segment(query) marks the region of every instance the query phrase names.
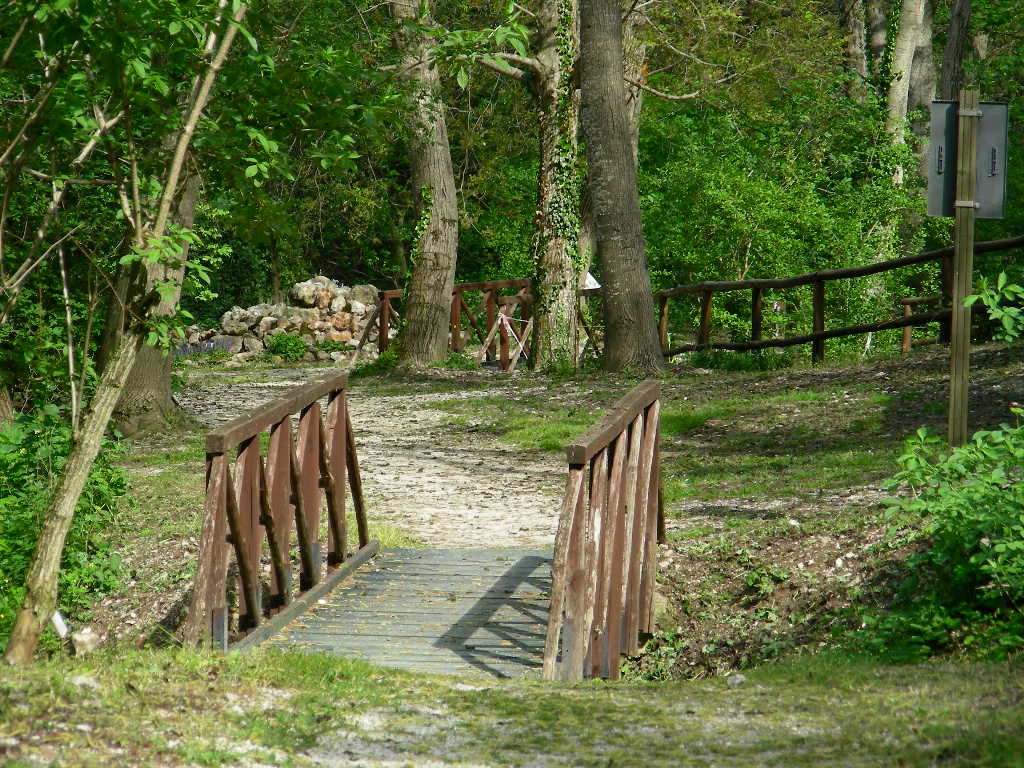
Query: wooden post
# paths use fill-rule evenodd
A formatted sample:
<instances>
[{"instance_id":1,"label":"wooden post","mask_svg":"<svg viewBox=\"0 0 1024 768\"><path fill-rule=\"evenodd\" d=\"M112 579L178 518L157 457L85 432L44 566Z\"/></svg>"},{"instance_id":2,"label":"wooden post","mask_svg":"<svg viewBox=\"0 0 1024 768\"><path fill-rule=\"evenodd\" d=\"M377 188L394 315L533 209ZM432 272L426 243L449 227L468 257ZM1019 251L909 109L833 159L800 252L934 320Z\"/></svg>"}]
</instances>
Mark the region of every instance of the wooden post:
<instances>
[{"instance_id":1,"label":"wooden post","mask_svg":"<svg viewBox=\"0 0 1024 768\"><path fill-rule=\"evenodd\" d=\"M758 287L752 289L751 331L751 341L760 341L762 337L763 309L763 289Z\"/></svg>"},{"instance_id":2,"label":"wooden post","mask_svg":"<svg viewBox=\"0 0 1024 768\"><path fill-rule=\"evenodd\" d=\"M953 256L951 254L942 256L941 265L941 298L940 307L949 307L952 305L953 283ZM939 343L949 346L951 338L951 319L947 319L940 320L939 327Z\"/></svg>"},{"instance_id":3,"label":"wooden post","mask_svg":"<svg viewBox=\"0 0 1024 768\"><path fill-rule=\"evenodd\" d=\"M461 316L460 293L456 290L452 295L450 314L450 349L454 352L458 352L462 350L461 328L460 324Z\"/></svg>"},{"instance_id":4,"label":"wooden post","mask_svg":"<svg viewBox=\"0 0 1024 768\"><path fill-rule=\"evenodd\" d=\"M968 386L970 350L971 310L963 304L969 294L972 282L976 185L976 142L977 122L981 115L977 90L961 90L959 105L957 167L954 238L953 286L951 324L948 442L951 448L965 444L968 436Z\"/></svg>"},{"instance_id":5,"label":"wooden post","mask_svg":"<svg viewBox=\"0 0 1024 768\"><path fill-rule=\"evenodd\" d=\"M668 350L668 322L669 308L668 304L669 300L667 296L659 296L659 337L662 350Z\"/></svg>"},{"instance_id":6,"label":"wooden post","mask_svg":"<svg viewBox=\"0 0 1024 768\"><path fill-rule=\"evenodd\" d=\"M824 331L824 301L825 289L824 282L819 280L813 284L813 333L819 333ZM825 351L825 343L824 339L815 339L812 343L812 363L820 363L824 361Z\"/></svg>"},{"instance_id":7,"label":"wooden post","mask_svg":"<svg viewBox=\"0 0 1024 768\"><path fill-rule=\"evenodd\" d=\"M382 353L387 350L389 343L389 326L391 310L390 301L390 297L384 296L381 301L379 316L378 343L378 351Z\"/></svg>"},{"instance_id":8,"label":"wooden post","mask_svg":"<svg viewBox=\"0 0 1024 768\"><path fill-rule=\"evenodd\" d=\"M508 329L504 321L499 324L499 354L500 370L508 372L510 363L509 348L509 338ZM505 307L502 307L500 311L502 315L506 315Z\"/></svg>"},{"instance_id":9,"label":"wooden post","mask_svg":"<svg viewBox=\"0 0 1024 768\"><path fill-rule=\"evenodd\" d=\"M490 329L494 327L497 315L497 289L491 289L487 291L485 298L486 314L486 327ZM495 356L495 346L492 342L486 346L485 357L488 360L493 360Z\"/></svg>"},{"instance_id":10,"label":"wooden post","mask_svg":"<svg viewBox=\"0 0 1024 768\"><path fill-rule=\"evenodd\" d=\"M912 343L912 326L905 326L902 331L901 345L900 350L901 354L907 354L911 351ZM903 316L906 318L911 316L913 312L910 304L904 303L903 306Z\"/></svg>"},{"instance_id":11,"label":"wooden post","mask_svg":"<svg viewBox=\"0 0 1024 768\"><path fill-rule=\"evenodd\" d=\"M710 343L710 330L712 314L712 299L713 295L711 291L706 290L702 292L700 323L698 333L697 344L701 346L706 345Z\"/></svg>"}]
</instances>

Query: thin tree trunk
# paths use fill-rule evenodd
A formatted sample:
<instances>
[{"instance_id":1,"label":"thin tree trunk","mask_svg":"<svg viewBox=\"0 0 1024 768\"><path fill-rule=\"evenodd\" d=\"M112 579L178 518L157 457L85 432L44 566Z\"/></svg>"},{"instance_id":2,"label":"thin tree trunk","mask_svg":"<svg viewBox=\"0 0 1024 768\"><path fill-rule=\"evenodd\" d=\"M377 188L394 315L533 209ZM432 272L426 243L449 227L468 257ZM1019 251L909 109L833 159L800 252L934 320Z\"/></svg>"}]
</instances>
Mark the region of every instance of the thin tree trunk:
<instances>
[{"instance_id":1,"label":"thin tree trunk","mask_svg":"<svg viewBox=\"0 0 1024 768\"><path fill-rule=\"evenodd\" d=\"M868 75L868 64L867 59L865 13L863 0L841 0L839 9L843 27L846 33L846 58L847 68L851 74L851 78L848 88L848 95L858 101L863 101L866 95L865 86Z\"/></svg>"},{"instance_id":2,"label":"thin tree trunk","mask_svg":"<svg viewBox=\"0 0 1024 768\"><path fill-rule=\"evenodd\" d=\"M963 83L963 68L964 46L969 31L971 10L971 0L954 0L951 12L950 24L944 49L941 75L940 98L944 100L956 100Z\"/></svg>"},{"instance_id":3,"label":"thin tree trunk","mask_svg":"<svg viewBox=\"0 0 1024 768\"><path fill-rule=\"evenodd\" d=\"M621 13L617 0L581 0L581 54L582 126L585 139L598 241L598 253L604 285L603 302L605 321L604 366L613 371L632 369L656 371L663 367L645 254L635 167L631 150L631 137L623 75L623 37Z\"/></svg>"},{"instance_id":4,"label":"thin tree trunk","mask_svg":"<svg viewBox=\"0 0 1024 768\"><path fill-rule=\"evenodd\" d=\"M14 624L4 657L8 664L30 663L40 634L55 610L57 598L57 580L64 543L77 503L101 444L103 435L143 340L142 331L133 331L122 336L97 387L81 429L44 517L26 582L26 594Z\"/></svg>"},{"instance_id":5,"label":"thin tree trunk","mask_svg":"<svg viewBox=\"0 0 1024 768\"><path fill-rule=\"evenodd\" d=\"M918 32L911 72L908 97L908 111L917 112L917 116L911 121L911 130L916 137L927 137L930 120L929 105L935 99L936 89L936 73L933 49L933 30L934 0L925 0L922 19ZM928 157L926 140L920 140L917 151L919 176L926 177Z\"/></svg>"},{"instance_id":6,"label":"thin tree trunk","mask_svg":"<svg viewBox=\"0 0 1024 768\"><path fill-rule=\"evenodd\" d=\"M0 429L14 419L14 414L13 403L8 391L5 387L0 386Z\"/></svg>"},{"instance_id":7,"label":"thin tree trunk","mask_svg":"<svg viewBox=\"0 0 1024 768\"><path fill-rule=\"evenodd\" d=\"M455 184L443 104L439 94L440 79L436 68L430 61L429 40L401 28L396 34L395 44L403 54L402 70L404 78L417 90L413 140L409 148L418 225L413 267L406 296L405 325L402 332L401 363L414 366L432 365L441 361L447 356L451 297L455 275L458 239L458 216ZM392 13L399 22L417 19L422 5L411 0L391 0ZM424 6L428 15L421 22L431 24L428 6Z\"/></svg>"},{"instance_id":8,"label":"thin tree trunk","mask_svg":"<svg viewBox=\"0 0 1024 768\"><path fill-rule=\"evenodd\" d=\"M541 366L553 359L567 360L575 364L577 342L576 293L580 271L577 248L579 243L581 178L577 140L579 105L578 91L573 83L571 68L578 49L577 13L575 0L544 0L537 14L538 44L536 59L541 73L535 84L539 106L539 132L540 158L538 175L537 246L534 286L535 337L533 366Z\"/></svg>"}]
</instances>

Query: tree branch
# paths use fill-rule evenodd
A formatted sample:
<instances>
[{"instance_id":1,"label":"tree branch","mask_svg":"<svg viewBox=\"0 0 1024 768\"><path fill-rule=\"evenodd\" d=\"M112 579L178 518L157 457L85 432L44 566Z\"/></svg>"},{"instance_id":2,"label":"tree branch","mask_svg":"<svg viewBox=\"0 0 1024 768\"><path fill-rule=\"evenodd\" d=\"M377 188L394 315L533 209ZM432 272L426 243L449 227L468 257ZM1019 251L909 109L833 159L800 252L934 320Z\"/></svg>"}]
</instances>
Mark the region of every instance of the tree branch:
<instances>
[{"instance_id":1,"label":"tree branch","mask_svg":"<svg viewBox=\"0 0 1024 768\"><path fill-rule=\"evenodd\" d=\"M504 66L499 65L493 61L480 57L476 57L475 62L498 73L520 80L525 80L527 73L523 70L509 64Z\"/></svg>"}]
</instances>

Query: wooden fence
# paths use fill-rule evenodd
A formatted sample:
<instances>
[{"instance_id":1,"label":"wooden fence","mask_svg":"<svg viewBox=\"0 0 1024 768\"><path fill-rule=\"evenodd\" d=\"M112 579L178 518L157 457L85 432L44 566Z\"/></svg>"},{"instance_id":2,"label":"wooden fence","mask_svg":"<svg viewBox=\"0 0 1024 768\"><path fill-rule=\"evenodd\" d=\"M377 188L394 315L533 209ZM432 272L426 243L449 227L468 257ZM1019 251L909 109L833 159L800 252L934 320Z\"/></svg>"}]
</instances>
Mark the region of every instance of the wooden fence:
<instances>
[{"instance_id":1,"label":"wooden fence","mask_svg":"<svg viewBox=\"0 0 1024 768\"><path fill-rule=\"evenodd\" d=\"M902 317L879 322L825 330L825 287L828 282L868 276L912 265L937 261L942 262L943 302L948 305L952 287L952 246L901 258L858 267L823 270L781 279L756 279L733 281L708 281L655 291L654 295L659 304L659 331L663 350L667 357L686 352L710 349L749 351L767 348L811 344L813 361L819 362L824 359L826 339L924 325L936 321L940 322L940 340L948 341L950 308L915 314L905 310ZM763 339L763 308L765 291L812 285L812 333L784 338ZM712 305L714 294L742 290L751 290L751 342L711 342ZM669 349L668 336L669 299L685 295L700 296L700 319L695 343ZM1004 240L980 242L975 245L975 253L995 252L1024 247L1024 236Z\"/></svg>"},{"instance_id":2,"label":"wooden fence","mask_svg":"<svg viewBox=\"0 0 1024 768\"><path fill-rule=\"evenodd\" d=\"M327 512L326 565L334 571L349 559L349 535L345 512L347 476L351 490L360 547L353 561L365 559L376 546L370 542L359 467L346 398L347 374L338 373L300 387L265 406L241 416L207 435L205 519L200 543L199 562L188 619L183 633L185 641L192 644L210 639L216 647L226 648L229 635L229 549L233 551L238 573L238 635L257 629L267 616L291 604L296 597L324 582L323 556L320 538L322 505ZM293 589L291 552L297 543L299 588ZM263 595L263 558L270 559L269 594ZM293 434L292 415L299 413L297 434ZM324 415L318 400L326 395L328 404Z\"/></svg>"},{"instance_id":3,"label":"wooden fence","mask_svg":"<svg viewBox=\"0 0 1024 768\"><path fill-rule=\"evenodd\" d=\"M449 348L458 353L467 346L462 334L464 318L469 330L476 335L483 348L481 359L497 360L502 371L513 369L522 353L529 354L529 338L533 323L530 314L530 279L506 280L456 284L453 288L450 309L450 329ZM398 317L391 302L403 296L404 292L400 290L378 291L378 307L368 326L377 320L378 348L382 352L389 348L391 322ZM478 305L472 309L466 299L465 293L479 292L483 295ZM512 295L501 295L512 288L518 291Z\"/></svg>"},{"instance_id":4,"label":"wooden fence","mask_svg":"<svg viewBox=\"0 0 1024 768\"><path fill-rule=\"evenodd\" d=\"M620 656L637 652L640 632L651 632L658 541L664 539L659 457L660 381L648 380L635 387L577 442L567 447L568 478L555 541L550 611L543 667L544 680L576 680L593 677L619 678Z\"/></svg>"}]
</instances>

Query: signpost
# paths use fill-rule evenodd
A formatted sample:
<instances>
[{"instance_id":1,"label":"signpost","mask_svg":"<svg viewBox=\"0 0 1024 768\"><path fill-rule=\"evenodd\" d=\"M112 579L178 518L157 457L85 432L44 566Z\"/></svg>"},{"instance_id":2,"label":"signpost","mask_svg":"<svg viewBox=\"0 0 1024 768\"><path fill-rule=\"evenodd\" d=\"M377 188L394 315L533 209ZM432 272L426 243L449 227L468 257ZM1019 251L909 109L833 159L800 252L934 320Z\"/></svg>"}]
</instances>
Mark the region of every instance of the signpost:
<instances>
[{"instance_id":1,"label":"signpost","mask_svg":"<svg viewBox=\"0 0 1024 768\"><path fill-rule=\"evenodd\" d=\"M948 441L951 447L963 445L968 438L968 381L970 353L971 310L963 304L972 288L975 218L1002 218L1005 203L1007 127L1007 104L979 104L977 90L961 90L959 102L933 102L931 112L931 142L929 153L928 214L932 216L953 216L955 220L951 319Z\"/></svg>"}]
</instances>

